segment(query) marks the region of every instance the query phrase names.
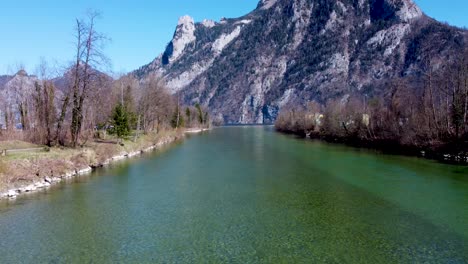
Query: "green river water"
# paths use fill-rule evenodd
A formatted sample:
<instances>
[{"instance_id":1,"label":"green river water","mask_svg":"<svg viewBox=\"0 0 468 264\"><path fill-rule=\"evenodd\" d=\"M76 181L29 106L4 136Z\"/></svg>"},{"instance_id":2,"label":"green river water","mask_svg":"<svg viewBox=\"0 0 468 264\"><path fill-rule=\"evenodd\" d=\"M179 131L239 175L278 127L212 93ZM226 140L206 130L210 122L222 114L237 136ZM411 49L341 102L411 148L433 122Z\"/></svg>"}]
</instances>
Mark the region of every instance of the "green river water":
<instances>
[{"instance_id":1,"label":"green river water","mask_svg":"<svg viewBox=\"0 0 468 264\"><path fill-rule=\"evenodd\" d=\"M120 163L86 176L61 184L41 193L20 197L13 201L0 201L0 263L468 263L468 168L443 164L415 158L385 155L370 151L298 139L273 132L273 127L226 127L190 137L159 152L137 159Z\"/></svg>"}]
</instances>

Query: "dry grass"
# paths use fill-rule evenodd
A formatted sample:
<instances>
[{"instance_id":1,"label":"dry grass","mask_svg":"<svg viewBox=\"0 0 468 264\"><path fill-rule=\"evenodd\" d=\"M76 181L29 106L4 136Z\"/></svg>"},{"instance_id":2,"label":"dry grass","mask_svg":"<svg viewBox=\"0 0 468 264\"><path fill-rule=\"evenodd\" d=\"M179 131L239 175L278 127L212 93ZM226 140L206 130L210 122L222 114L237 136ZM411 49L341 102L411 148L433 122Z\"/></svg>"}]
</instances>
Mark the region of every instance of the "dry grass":
<instances>
[{"instance_id":1,"label":"dry grass","mask_svg":"<svg viewBox=\"0 0 468 264\"><path fill-rule=\"evenodd\" d=\"M21 149L34 148L41 147L41 146L23 141L17 140L11 140L7 141L0 141L0 150L3 149Z\"/></svg>"},{"instance_id":2,"label":"dry grass","mask_svg":"<svg viewBox=\"0 0 468 264\"><path fill-rule=\"evenodd\" d=\"M0 191L4 191L4 188L5 190L7 184L6 179L6 174L7 168L5 162L2 160L0 160Z\"/></svg>"},{"instance_id":3,"label":"dry grass","mask_svg":"<svg viewBox=\"0 0 468 264\"><path fill-rule=\"evenodd\" d=\"M45 177L57 177L74 170L81 169L87 166L96 166L115 156L137 151L147 148L159 142L164 139L177 138L182 136L182 131L171 131L169 130L140 136L137 140L125 140L122 146L119 144L96 142L90 142L82 148L73 149L71 148L51 148L50 151L36 152L23 152L10 154L4 157L0 157L0 190L22 186L42 179ZM17 149L38 147L38 145L31 144L26 142L13 140L15 141L4 141L0 142L0 149L5 148L12 149L14 146Z\"/></svg>"},{"instance_id":4,"label":"dry grass","mask_svg":"<svg viewBox=\"0 0 468 264\"><path fill-rule=\"evenodd\" d=\"M40 159L68 159L80 152L80 150L79 149L61 148L51 148L50 151L30 152L23 152L13 153L9 154L4 157L2 157L5 161L22 160L28 160L32 161Z\"/></svg>"},{"instance_id":5,"label":"dry grass","mask_svg":"<svg viewBox=\"0 0 468 264\"><path fill-rule=\"evenodd\" d=\"M102 143L94 143L89 146L89 147L94 150L95 154L95 159L98 164L101 163L110 158L117 155L122 152L120 145L116 144Z\"/></svg>"}]
</instances>

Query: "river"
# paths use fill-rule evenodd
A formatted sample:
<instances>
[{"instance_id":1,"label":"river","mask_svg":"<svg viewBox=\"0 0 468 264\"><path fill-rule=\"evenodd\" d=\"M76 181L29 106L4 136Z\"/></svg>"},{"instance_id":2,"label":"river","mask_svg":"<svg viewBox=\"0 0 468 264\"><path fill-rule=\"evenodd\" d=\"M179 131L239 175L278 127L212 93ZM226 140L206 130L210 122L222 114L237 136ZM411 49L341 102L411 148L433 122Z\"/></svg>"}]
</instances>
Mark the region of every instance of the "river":
<instances>
[{"instance_id":1,"label":"river","mask_svg":"<svg viewBox=\"0 0 468 264\"><path fill-rule=\"evenodd\" d=\"M468 168L444 164L416 158L386 155L371 151L313 141L309 141L275 133L272 127L223 127L203 134L190 136L181 142L142 158L123 162L54 187L44 192L20 197L12 201L0 201L0 263L273 263L468 263Z\"/></svg>"}]
</instances>

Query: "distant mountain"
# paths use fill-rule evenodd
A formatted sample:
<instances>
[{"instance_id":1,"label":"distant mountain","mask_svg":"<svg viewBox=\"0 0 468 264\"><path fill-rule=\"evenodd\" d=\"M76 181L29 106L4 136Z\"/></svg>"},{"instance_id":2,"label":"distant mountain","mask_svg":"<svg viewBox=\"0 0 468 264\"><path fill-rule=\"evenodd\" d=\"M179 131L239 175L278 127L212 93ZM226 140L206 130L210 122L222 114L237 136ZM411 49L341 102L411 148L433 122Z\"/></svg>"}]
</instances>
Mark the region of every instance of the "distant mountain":
<instances>
[{"instance_id":1,"label":"distant mountain","mask_svg":"<svg viewBox=\"0 0 468 264\"><path fill-rule=\"evenodd\" d=\"M9 108L15 113L15 117L19 119L18 100L22 100L27 103L30 111L33 111L34 104L31 99L36 92L35 83L41 81L37 76L29 75L26 71L22 70L12 76L8 75L0 76L0 125L4 125L5 121L4 116L5 111ZM110 93L111 84L113 81L112 77L102 72L92 69L91 70L93 86L99 89L91 89L89 96L93 101L97 96L107 95ZM55 89L55 102L57 109L60 109L62 100L66 94L68 94L72 86L73 75L71 70L67 70L63 75L50 80L54 83Z\"/></svg>"},{"instance_id":2,"label":"distant mountain","mask_svg":"<svg viewBox=\"0 0 468 264\"><path fill-rule=\"evenodd\" d=\"M12 76L5 75L0 77L0 127L5 126L5 111L12 110L17 113L19 108L18 103L20 98L30 97L33 93L35 88L34 83L38 80L36 76L31 76L27 74L24 70L19 71L19 72Z\"/></svg>"},{"instance_id":3,"label":"distant mountain","mask_svg":"<svg viewBox=\"0 0 468 264\"><path fill-rule=\"evenodd\" d=\"M28 96L33 93L35 88L34 85L38 78L32 75L28 75L24 70L19 71L19 72L12 76L5 75L0 77L0 99L2 99L2 103L13 104L11 105L16 105L17 97L20 96ZM0 109L1 110L5 109Z\"/></svg>"},{"instance_id":4,"label":"distant mountain","mask_svg":"<svg viewBox=\"0 0 468 264\"><path fill-rule=\"evenodd\" d=\"M74 75L73 69L70 69L65 72L64 72L62 76L57 77L51 80L54 84L58 94L59 92L60 98L65 94L69 92L73 85L73 73ZM92 69L90 69L91 79L92 82L112 82L113 78L107 74L98 70ZM105 94L105 88L100 85L95 85L98 89L100 91L102 90Z\"/></svg>"},{"instance_id":5,"label":"distant mountain","mask_svg":"<svg viewBox=\"0 0 468 264\"><path fill-rule=\"evenodd\" d=\"M234 19L223 19L219 22L206 20L197 24L188 16L180 18L174 36L163 53L152 62L135 71L135 75L142 79L152 73L158 73L164 76L173 93L180 92L186 103L199 102L212 110L216 117L228 123L270 123L275 119L279 109L289 103L302 104L311 100L323 103L329 99L346 98L353 94L374 94L382 90L384 81L397 77L420 76L424 65L424 54L434 54L433 60L448 60L467 45L467 32L438 22L426 16L412 0L261 0L254 11L242 17Z\"/></svg>"},{"instance_id":6,"label":"distant mountain","mask_svg":"<svg viewBox=\"0 0 468 264\"><path fill-rule=\"evenodd\" d=\"M3 89L5 84L12 79L12 76L6 75L1 75L0 78L0 92Z\"/></svg>"}]
</instances>

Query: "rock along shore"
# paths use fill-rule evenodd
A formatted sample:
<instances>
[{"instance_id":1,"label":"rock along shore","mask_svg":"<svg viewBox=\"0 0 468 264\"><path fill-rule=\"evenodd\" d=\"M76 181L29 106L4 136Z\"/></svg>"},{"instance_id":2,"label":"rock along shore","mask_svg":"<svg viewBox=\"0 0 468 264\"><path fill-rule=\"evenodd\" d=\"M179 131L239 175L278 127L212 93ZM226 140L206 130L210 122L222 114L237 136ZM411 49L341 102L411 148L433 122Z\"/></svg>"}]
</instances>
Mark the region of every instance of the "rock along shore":
<instances>
[{"instance_id":1,"label":"rock along shore","mask_svg":"<svg viewBox=\"0 0 468 264\"><path fill-rule=\"evenodd\" d=\"M109 164L151 152L164 146L183 138L183 134L180 136L173 136L162 139L157 143L149 146L144 147L136 151L128 152L123 152L96 164L88 164L79 169L69 171L57 176L49 176L40 178L32 183L25 184L18 187L12 188L0 193L0 200L5 199L15 199L17 196L37 192L46 189L67 179L89 174L94 170L100 167L108 166ZM191 130L191 132L185 131L189 133L197 133ZM203 130L197 131L202 133Z\"/></svg>"}]
</instances>

